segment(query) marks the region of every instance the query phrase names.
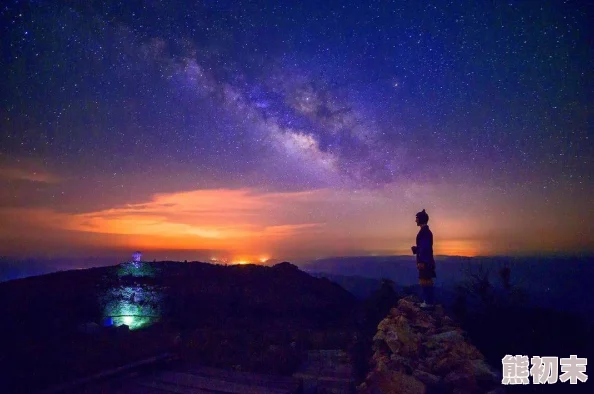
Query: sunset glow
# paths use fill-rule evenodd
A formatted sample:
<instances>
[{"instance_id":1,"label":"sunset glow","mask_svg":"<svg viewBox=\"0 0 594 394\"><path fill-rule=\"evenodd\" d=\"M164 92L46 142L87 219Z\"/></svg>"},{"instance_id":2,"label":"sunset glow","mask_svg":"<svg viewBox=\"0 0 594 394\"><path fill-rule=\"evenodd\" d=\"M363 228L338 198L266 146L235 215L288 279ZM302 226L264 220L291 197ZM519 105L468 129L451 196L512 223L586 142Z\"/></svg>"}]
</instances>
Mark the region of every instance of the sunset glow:
<instances>
[{"instance_id":1,"label":"sunset glow","mask_svg":"<svg viewBox=\"0 0 594 394\"><path fill-rule=\"evenodd\" d=\"M3 231L3 248L8 250L15 245L5 241L16 238L20 242L32 242L42 236L52 248L64 247L72 242L94 249L105 248L115 250L141 249L146 253L163 253L168 250L186 251L188 257L242 264L249 262L264 263L272 257L260 253L264 249L272 251L272 256L291 256L305 258L323 255L384 254L407 254L415 234L414 212L420 204L431 213L430 225L435 233L435 250L436 254L471 256L502 253L514 253L541 249L586 247L586 240L570 236L576 230L566 220L572 216L572 211L551 212L548 216L521 211L522 199L509 193L500 196L487 207L482 205L481 200L467 196L461 211L461 200L450 185L421 188L415 183L391 184L380 190L362 190L354 195L349 191L322 189L299 192L272 193L251 189L194 190L177 193L159 193L146 200L100 210L76 213L44 208L16 208L0 210L0 216L11 231ZM557 220L560 224L555 228L547 228L547 222ZM542 230L530 233L526 232L527 227ZM219 251L219 255L203 254L208 251ZM563 243L547 242L555 237ZM482 192L476 188L472 194L477 195Z\"/></svg>"}]
</instances>

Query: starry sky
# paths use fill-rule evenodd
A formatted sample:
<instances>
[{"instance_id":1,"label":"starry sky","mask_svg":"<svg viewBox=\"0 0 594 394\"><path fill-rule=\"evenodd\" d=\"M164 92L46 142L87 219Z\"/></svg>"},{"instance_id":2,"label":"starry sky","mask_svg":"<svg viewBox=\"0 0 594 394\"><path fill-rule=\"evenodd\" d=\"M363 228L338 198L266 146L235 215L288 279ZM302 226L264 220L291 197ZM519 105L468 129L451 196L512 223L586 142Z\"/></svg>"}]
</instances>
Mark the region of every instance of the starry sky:
<instances>
[{"instance_id":1,"label":"starry sky","mask_svg":"<svg viewBox=\"0 0 594 394\"><path fill-rule=\"evenodd\" d=\"M232 260L311 259L330 256L409 254L416 234L415 213L424 208L429 213L436 254L471 255L594 252L593 168L594 144L592 121L594 94L592 6L578 1L286 1L12 1L1 4L0 158L0 254L15 256L89 256L142 250L147 258L228 259Z\"/></svg>"}]
</instances>

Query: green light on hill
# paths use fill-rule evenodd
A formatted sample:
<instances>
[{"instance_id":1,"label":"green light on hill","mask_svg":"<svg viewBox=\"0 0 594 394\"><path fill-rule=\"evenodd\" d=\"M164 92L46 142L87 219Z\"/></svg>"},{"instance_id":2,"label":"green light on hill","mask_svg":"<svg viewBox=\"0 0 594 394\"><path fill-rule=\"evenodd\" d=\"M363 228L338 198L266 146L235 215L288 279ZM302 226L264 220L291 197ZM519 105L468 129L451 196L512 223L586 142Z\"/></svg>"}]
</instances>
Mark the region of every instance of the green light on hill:
<instances>
[{"instance_id":1,"label":"green light on hill","mask_svg":"<svg viewBox=\"0 0 594 394\"><path fill-rule=\"evenodd\" d=\"M116 316L112 317L114 326L120 326L124 325L128 326L130 330L136 330L150 325L156 321L156 319L151 317L141 316L126 315L122 316Z\"/></svg>"},{"instance_id":2,"label":"green light on hill","mask_svg":"<svg viewBox=\"0 0 594 394\"><path fill-rule=\"evenodd\" d=\"M104 312L103 316L108 326L120 326L124 325L128 326L130 330L136 330L158 322L162 316L163 295L161 290L147 286L133 285L135 286L116 286L108 289L101 297Z\"/></svg>"}]
</instances>

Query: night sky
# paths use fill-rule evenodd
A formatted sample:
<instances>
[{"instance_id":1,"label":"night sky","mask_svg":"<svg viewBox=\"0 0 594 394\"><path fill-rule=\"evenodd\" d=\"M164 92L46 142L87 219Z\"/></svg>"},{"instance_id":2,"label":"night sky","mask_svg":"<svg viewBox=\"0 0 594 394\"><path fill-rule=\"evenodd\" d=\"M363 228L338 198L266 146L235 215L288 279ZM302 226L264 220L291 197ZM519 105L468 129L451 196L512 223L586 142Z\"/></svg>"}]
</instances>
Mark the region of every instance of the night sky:
<instances>
[{"instance_id":1,"label":"night sky","mask_svg":"<svg viewBox=\"0 0 594 394\"><path fill-rule=\"evenodd\" d=\"M479 255L594 251L593 166L594 43L593 8L580 1L277 1L12 1L2 3L0 11L0 256L83 256L143 251L146 258L228 259L232 260L303 259L342 255L409 254L416 234L415 213L424 208L429 213L436 254Z\"/></svg>"}]
</instances>

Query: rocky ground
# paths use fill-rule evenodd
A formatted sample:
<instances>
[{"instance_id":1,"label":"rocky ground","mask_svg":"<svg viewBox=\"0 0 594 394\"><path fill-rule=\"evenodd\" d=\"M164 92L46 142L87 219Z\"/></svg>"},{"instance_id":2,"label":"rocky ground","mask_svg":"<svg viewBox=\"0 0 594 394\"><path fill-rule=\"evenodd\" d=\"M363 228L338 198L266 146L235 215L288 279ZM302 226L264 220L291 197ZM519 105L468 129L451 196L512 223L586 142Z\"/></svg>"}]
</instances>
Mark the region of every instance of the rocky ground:
<instances>
[{"instance_id":1,"label":"rocky ground","mask_svg":"<svg viewBox=\"0 0 594 394\"><path fill-rule=\"evenodd\" d=\"M502 393L500 373L485 362L485 358L477 348L469 342L464 331L457 326L452 319L445 315L443 308L438 305L431 310L423 310L419 308L417 299L412 295L399 300L397 306L392 308L388 316L379 323L377 332L373 339L373 354L370 371L365 380L358 388L359 394L400 393Z\"/></svg>"}]
</instances>

